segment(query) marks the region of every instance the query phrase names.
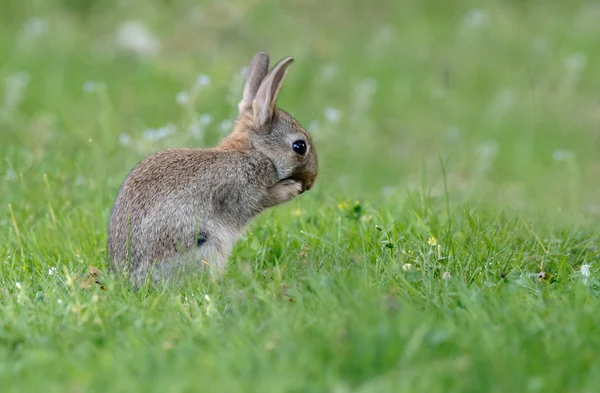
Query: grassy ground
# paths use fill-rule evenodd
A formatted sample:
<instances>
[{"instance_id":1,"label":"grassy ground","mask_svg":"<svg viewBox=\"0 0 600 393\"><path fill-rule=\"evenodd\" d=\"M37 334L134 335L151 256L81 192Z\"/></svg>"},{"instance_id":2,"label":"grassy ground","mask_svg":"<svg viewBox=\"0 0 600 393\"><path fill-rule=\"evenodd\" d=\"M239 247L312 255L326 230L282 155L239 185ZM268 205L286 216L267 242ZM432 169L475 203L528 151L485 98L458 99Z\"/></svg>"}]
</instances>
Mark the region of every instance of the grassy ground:
<instances>
[{"instance_id":1,"label":"grassy ground","mask_svg":"<svg viewBox=\"0 0 600 393\"><path fill-rule=\"evenodd\" d=\"M367 1L181 1L7 0L0 15L0 313L0 384L3 392L185 391L262 392L595 392L600 381L599 291L600 169L599 61L600 7L593 2L491 1L378 1L376 8ZM241 85L240 70L257 50L268 50L274 58L295 55L279 104L294 114L313 134L320 153L321 175L313 191L258 218L236 249L223 282L193 282L178 290L134 291L109 277L103 277L104 289L81 289L79 277L91 265L105 271L106 224L115 193L132 166L151 152L169 146L208 146L216 143L234 118ZM139 20L154 39L137 39L138 51L118 36L126 20Z\"/></svg>"}]
</instances>

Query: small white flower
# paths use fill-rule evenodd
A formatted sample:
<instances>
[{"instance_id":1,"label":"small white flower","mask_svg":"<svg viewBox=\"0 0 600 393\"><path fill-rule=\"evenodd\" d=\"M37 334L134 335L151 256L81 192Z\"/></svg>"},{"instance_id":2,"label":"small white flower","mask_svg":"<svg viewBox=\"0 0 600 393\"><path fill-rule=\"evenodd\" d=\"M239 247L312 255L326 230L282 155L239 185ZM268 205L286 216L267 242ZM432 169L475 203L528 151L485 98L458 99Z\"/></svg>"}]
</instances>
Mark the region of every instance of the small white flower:
<instances>
[{"instance_id":1,"label":"small white flower","mask_svg":"<svg viewBox=\"0 0 600 393\"><path fill-rule=\"evenodd\" d=\"M316 132L319 128L319 124L318 120L312 120L308 125L307 130L311 133L312 133Z\"/></svg>"},{"instance_id":2,"label":"small white flower","mask_svg":"<svg viewBox=\"0 0 600 393\"><path fill-rule=\"evenodd\" d=\"M175 129L174 125L170 124L156 129L151 128L147 129L143 132L144 138L151 141L156 141L164 138L174 133Z\"/></svg>"},{"instance_id":3,"label":"small white flower","mask_svg":"<svg viewBox=\"0 0 600 393\"><path fill-rule=\"evenodd\" d=\"M198 119L199 123L202 125L208 125L212 122L213 118L210 114L201 114Z\"/></svg>"},{"instance_id":4,"label":"small white flower","mask_svg":"<svg viewBox=\"0 0 600 393\"><path fill-rule=\"evenodd\" d=\"M325 117L329 122L333 123L337 123L340 121L341 117L340 111L335 108L329 107L327 108L326 108L324 113Z\"/></svg>"},{"instance_id":5,"label":"small white flower","mask_svg":"<svg viewBox=\"0 0 600 393\"><path fill-rule=\"evenodd\" d=\"M176 97L176 101L181 105L184 105L188 103L189 101L189 97L188 93L184 92L179 92Z\"/></svg>"},{"instance_id":6,"label":"small white flower","mask_svg":"<svg viewBox=\"0 0 600 393\"><path fill-rule=\"evenodd\" d=\"M119 137L119 142L123 145L128 145L131 139L129 135L125 133L121 133Z\"/></svg>"},{"instance_id":7,"label":"small white flower","mask_svg":"<svg viewBox=\"0 0 600 393\"><path fill-rule=\"evenodd\" d=\"M446 140L451 141L455 141L459 139L460 137L461 129L457 126L449 126L445 131L444 136Z\"/></svg>"},{"instance_id":8,"label":"small white flower","mask_svg":"<svg viewBox=\"0 0 600 393\"><path fill-rule=\"evenodd\" d=\"M393 42L397 35L396 30L392 26L388 25L379 25L381 26L375 30L374 35L374 39L375 43L386 44Z\"/></svg>"},{"instance_id":9,"label":"small white flower","mask_svg":"<svg viewBox=\"0 0 600 393\"><path fill-rule=\"evenodd\" d=\"M597 215L599 212L600 214L600 205L594 204L590 204L586 206L586 211L590 214Z\"/></svg>"},{"instance_id":10,"label":"small white flower","mask_svg":"<svg viewBox=\"0 0 600 393\"><path fill-rule=\"evenodd\" d=\"M431 93L432 97L437 99L442 98L446 96L446 92L445 89L439 86L435 86L434 88L433 86Z\"/></svg>"},{"instance_id":11,"label":"small white flower","mask_svg":"<svg viewBox=\"0 0 600 393\"><path fill-rule=\"evenodd\" d=\"M578 52L568 56L564 59L563 64L567 71L571 73L576 74L580 73L586 67L587 63L587 57L585 53Z\"/></svg>"},{"instance_id":12,"label":"small white flower","mask_svg":"<svg viewBox=\"0 0 600 393\"><path fill-rule=\"evenodd\" d=\"M377 90L378 86L378 80L372 77L370 77L361 81L358 85L358 89L361 93L365 94L370 95L374 94Z\"/></svg>"},{"instance_id":13,"label":"small white flower","mask_svg":"<svg viewBox=\"0 0 600 393\"><path fill-rule=\"evenodd\" d=\"M6 110L11 111L18 107L22 100L26 89L29 83L30 77L28 73L23 71L19 71L6 77L4 84L5 89L4 94L4 105L3 105Z\"/></svg>"},{"instance_id":14,"label":"small white flower","mask_svg":"<svg viewBox=\"0 0 600 393\"><path fill-rule=\"evenodd\" d=\"M56 269L56 267L51 267L48 271L48 275L53 275L55 273Z\"/></svg>"},{"instance_id":15,"label":"small white flower","mask_svg":"<svg viewBox=\"0 0 600 393\"><path fill-rule=\"evenodd\" d=\"M555 150L552 155L553 159L558 162L562 161L566 161L573 158L575 154L571 151L563 150L558 149L560 150Z\"/></svg>"},{"instance_id":16,"label":"small white flower","mask_svg":"<svg viewBox=\"0 0 600 393\"><path fill-rule=\"evenodd\" d=\"M497 94L494 100L495 105L501 109L508 108L514 103L516 94L513 88L502 88Z\"/></svg>"},{"instance_id":17,"label":"small white flower","mask_svg":"<svg viewBox=\"0 0 600 393\"><path fill-rule=\"evenodd\" d=\"M84 92L89 93L95 92L97 87L96 82L92 81L87 81L83 84L83 88Z\"/></svg>"},{"instance_id":18,"label":"small white flower","mask_svg":"<svg viewBox=\"0 0 600 393\"><path fill-rule=\"evenodd\" d=\"M358 83L354 88L354 102L353 104L355 113L358 112L365 112L370 106L372 102L372 98L377 90L378 86L378 81L374 78L366 78Z\"/></svg>"},{"instance_id":19,"label":"small white flower","mask_svg":"<svg viewBox=\"0 0 600 393\"><path fill-rule=\"evenodd\" d=\"M193 136L196 137L201 137L203 133L202 134L202 129L199 124L195 123L193 123L188 126L188 133Z\"/></svg>"},{"instance_id":20,"label":"small white flower","mask_svg":"<svg viewBox=\"0 0 600 393\"><path fill-rule=\"evenodd\" d=\"M393 186L384 186L381 191L382 194L384 198L388 198L394 193L395 189Z\"/></svg>"},{"instance_id":21,"label":"small white flower","mask_svg":"<svg viewBox=\"0 0 600 393\"><path fill-rule=\"evenodd\" d=\"M203 75L199 75L196 81L196 85L199 86L208 86L211 82L211 80L209 76L207 75L201 74Z\"/></svg>"},{"instance_id":22,"label":"small white flower","mask_svg":"<svg viewBox=\"0 0 600 393\"><path fill-rule=\"evenodd\" d=\"M488 24L490 19L487 11L479 9L473 9L469 10L465 17L464 22L466 25L475 27L484 26Z\"/></svg>"},{"instance_id":23,"label":"small white flower","mask_svg":"<svg viewBox=\"0 0 600 393\"><path fill-rule=\"evenodd\" d=\"M23 27L23 34L28 36L35 37L40 36L44 34L48 31L48 24L46 20L42 18L38 17L32 17L26 21Z\"/></svg>"},{"instance_id":24,"label":"small white flower","mask_svg":"<svg viewBox=\"0 0 600 393\"><path fill-rule=\"evenodd\" d=\"M75 178L75 183L73 183L77 186L82 186L86 184L87 184L87 180L84 176L80 175Z\"/></svg>"},{"instance_id":25,"label":"small white flower","mask_svg":"<svg viewBox=\"0 0 600 393\"><path fill-rule=\"evenodd\" d=\"M15 285L18 289L21 289L22 287L20 282L16 282Z\"/></svg>"},{"instance_id":26,"label":"small white flower","mask_svg":"<svg viewBox=\"0 0 600 393\"><path fill-rule=\"evenodd\" d=\"M147 56L155 55L160 50L160 44L158 40L142 22L130 20L122 23L117 30L117 45L123 50L131 52L138 55Z\"/></svg>"},{"instance_id":27,"label":"small white flower","mask_svg":"<svg viewBox=\"0 0 600 393\"><path fill-rule=\"evenodd\" d=\"M5 173L4 178L4 179L8 181L17 179L17 175L16 173L12 168L8 168Z\"/></svg>"},{"instance_id":28,"label":"small white flower","mask_svg":"<svg viewBox=\"0 0 600 393\"><path fill-rule=\"evenodd\" d=\"M498 143L494 140L489 140L482 143L476 147L475 151L481 160L490 160L495 157L498 153L499 147Z\"/></svg>"},{"instance_id":29,"label":"small white flower","mask_svg":"<svg viewBox=\"0 0 600 393\"><path fill-rule=\"evenodd\" d=\"M590 265L588 264L583 264L580 269L580 273L585 277L589 277L591 273L590 270Z\"/></svg>"},{"instance_id":30,"label":"small white flower","mask_svg":"<svg viewBox=\"0 0 600 393\"><path fill-rule=\"evenodd\" d=\"M566 155L564 151L562 150L555 150L552 155L553 159L556 161L562 161L564 160Z\"/></svg>"},{"instance_id":31,"label":"small white flower","mask_svg":"<svg viewBox=\"0 0 600 393\"><path fill-rule=\"evenodd\" d=\"M334 78L339 72L339 65L335 64L327 64L320 70L321 78L326 80L330 80Z\"/></svg>"},{"instance_id":32,"label":"small white flower","mask_svg":"<svg viewBox=\"0 0 600 393\"><path fill-rule=\"evenodd\" d=\"M226 119L222 121L219 126L219 132L223 134L226 134L230 132L233 125L233 123L231 120L227 119Z\"/></svg>"},{"instance_id":33,"label":"small white flower","mask_svg":"<svg viewBox=\"0 0 600 393\"><path fill-rule=\"evenodd\" d=\"M87 179L84 176L80 175L76 178L74 185L75 184L77 186L81 186L86 184L87 183Z\"/></svg>"},{"instance_id":34,"label":"small white flower","mask_svg":"<svg viewBox=\"0 0 600 393\"><path fill-rule=\"evenodd\" d=\"M589 278L591 274L590 269L590 265L588 264L583 264L580 268L580 272L583 277L583 283L586 284L588 279Z\"/></svg>"},{"instance_id":35,"label":"small white flower","mask_svg":"<svg viewBox=\"0 0 600 393\"><path fill-rule=\"evenodd\" d=\"M349 183L350 179L350 176L346 175L342 175L338 177L338 182L341 186L345 186Z\"/></svg>"},{"instance_id":36,"label":"small white flower","mask_svg":"<svg viewBox=\"0 0 600 393\"><path fill-rule=\"evenodd\" d=\"M206 302L205 309L205 314L207 317L211 317L212 315L216 314L216 310L217 311L210 298L208 294L206 294L205 293L204 298Z\"/></svg>"}]
</instances>

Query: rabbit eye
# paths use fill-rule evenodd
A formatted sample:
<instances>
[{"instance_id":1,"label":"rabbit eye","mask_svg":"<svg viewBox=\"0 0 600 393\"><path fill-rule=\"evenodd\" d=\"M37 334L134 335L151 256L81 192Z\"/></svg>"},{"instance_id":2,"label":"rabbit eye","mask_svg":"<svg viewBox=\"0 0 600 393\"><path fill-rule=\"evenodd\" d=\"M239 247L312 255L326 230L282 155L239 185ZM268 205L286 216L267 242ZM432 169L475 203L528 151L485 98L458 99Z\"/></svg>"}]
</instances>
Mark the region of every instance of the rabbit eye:
<instances>
[{"instance_id":1,"label":"rabbit eye","mask_svg":"<svg viewBox=\"0 0 600 393\"><path fill-rule=\"evenodd\" d=\"M305 141L301 140L297 140L299 141L295 141L292 145L293 150L298 154L303 156L304 155L306 154L307 148Z\"/></svg>"}]
</instances>

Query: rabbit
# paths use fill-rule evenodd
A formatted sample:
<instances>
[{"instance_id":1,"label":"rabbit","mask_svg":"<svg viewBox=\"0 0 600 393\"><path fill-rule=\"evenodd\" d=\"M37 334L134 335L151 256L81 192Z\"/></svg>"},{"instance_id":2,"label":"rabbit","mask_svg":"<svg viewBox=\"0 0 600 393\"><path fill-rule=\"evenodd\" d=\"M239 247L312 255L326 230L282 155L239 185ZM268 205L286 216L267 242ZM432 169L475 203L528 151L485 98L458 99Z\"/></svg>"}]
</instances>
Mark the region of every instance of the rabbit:
<instances>
[{"instance_id":1,"label":"rabbit","mask_svg":"<svg viewBox=\"0 0 600 393\"><path fill-rule=\"evenodd\" d=\"M214 148L171 148L157 152L141 161L128 175L119 189L109 218L107 246L109 271L126 276L134 286L139 287L150 279L156 284L207 269L213 277L223 273L234 245L254 218L266 209L288 202L313 187L318 173L318 157L310 135L294 117L276 106L276 101L289 66L294 61L292 57L285 57L269 71L269 55L258 51L247 68L241 100L238 105L238 116L231 133Z\"/></svg>"}]
</instances>

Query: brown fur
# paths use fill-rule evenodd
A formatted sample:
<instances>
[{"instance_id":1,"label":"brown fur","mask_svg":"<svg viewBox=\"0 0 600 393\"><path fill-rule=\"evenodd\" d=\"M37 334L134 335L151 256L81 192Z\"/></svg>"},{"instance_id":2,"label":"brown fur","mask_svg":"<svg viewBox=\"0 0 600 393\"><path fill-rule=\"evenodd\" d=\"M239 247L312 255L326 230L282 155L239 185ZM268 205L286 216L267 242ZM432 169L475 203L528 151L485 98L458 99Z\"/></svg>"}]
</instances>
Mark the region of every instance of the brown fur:
<instances>
[{"instance_id":1,"label":"brown fur","mask_svg":"<svg viewBox=\"0 0 600 393\"><path fill-rule=\"evenodd\" d=\"M117 195L110 218L108 238L109 264L113 272L128 274L135 285L141 285L150 274L155 282L211 266L214 272L221 272L236 241L253 218L265 209L288 201L313 186L318 170L317 156L310 136L291 115L275 107L276 98L291 58L279 62L267 75L268 57L260 52L255 57L249 68L242 98L239 105L240 113L232 133L213 149L170 149L158 152L140 162L126 178ZM309 150L303 157L292 150L293 142L300 139L305 140Z\"/></svg>"}]
</instances>

